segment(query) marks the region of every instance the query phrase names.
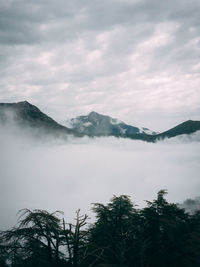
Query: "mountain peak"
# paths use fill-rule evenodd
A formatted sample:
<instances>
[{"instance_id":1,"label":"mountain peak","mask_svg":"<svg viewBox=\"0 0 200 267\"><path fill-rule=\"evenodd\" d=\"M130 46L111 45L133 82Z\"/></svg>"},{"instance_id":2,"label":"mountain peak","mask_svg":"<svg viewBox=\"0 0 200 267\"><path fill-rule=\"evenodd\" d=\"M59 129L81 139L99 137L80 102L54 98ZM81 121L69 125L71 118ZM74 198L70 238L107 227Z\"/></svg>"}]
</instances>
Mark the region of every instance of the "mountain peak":
<instances>
[{"instance_id":1,"label":"mountain peak","mask_svg":"<svg viewBox=\"0 0 200 267\"><path fill-rule=\"evenodd\" d=\"M81 136L78 132L78 134L72 130L59 124L54 120L41 111L40 110L40 109L26 101L19 101L21 102L11 103L0 103L0 125L12 125L17 126L21 128L27 127L31 127L31 130L36 129L36 130L40 130L41 133L43 133L51 135L64 136L67 134L72 134L75 136Z\"/></svg>"},{"instance_id":2,"label":"mountain peak","mask_svg":"<svg viewBox=\"0 0 200 267\"><path fill-rule=\"evenodd\" d=\"M107 121L108 122L110 121L110 117L105 115L100 114L94 111L91 112L87 115L89 116L84 116L85 120L89 120L87 121L93 123L98 124L103 121Z\"/></svg>"},{"instance_id":3,"label":"mountain peak","mask_svg":"<svg viewBox=\"0 0 200 267\"><path fill-rule=\"evenodd\" d=\"M124 122L106 115L100 114L94 111L91 111L88 115L84 116L80 116L75 118L73 118L67 122L67 125L74 130L78 132L94 136L108 136L112 135L115 136L133 136L133 135L142 133L155 134L155 133L145 128L141 128L141 129L137 127L125 124Z\"/></svg>"},{"instance_id":4,"label":"mountain peak","mask_svg":"<svg viewBox=\"0 0 200 267\"><path fill-rule=\"evenodd\" d=\"M33 105L27 101L25 100L26 101L21 101L16 103L16 107L17 107L22 110L32 111L35 112L39 112L40 110L34 105Z\"/></svg>"},{"instance_id":5,"label":"mountain peak","mask_svg":"<svg viewBox=\"0 0 200 267\"><path fill-rule=\"evenodd\" d=\"M100 114L94 111L92 111L87 115L100 115Z\"/></svg>"},{"instance_id":6,"label":"mountain peak","mask_svg":"<svg viewBox=\"0 0 200 267\"><path fill-rule=\"evenodd\" d=\"M24 101L17 102L17 104L25 104L32 105L26 100Z\"/></svg>"},{"instance_id":7,"label":"mountain peak","mask_svg":"<svg viewBox=\"0 0 200 267\"><path fill-rule=\"evenodd\" d=\"M101 117L104 116L94 111L92 111L88 114L88 118L94 118Z\"/></svg>"},{"instance_id":8,"label":"mountain peak","mask_svg":"<svg viewBox=\"0 0 200 267\"><path fill-rule=\"evenodd\" d=\"M12 104L16 104L18 106L28 107L29 106L33 106L33 105L29 103L29 102L25 100L26 101L21 101L14 103L10 103Z\"/></svg>"}]
</instances>

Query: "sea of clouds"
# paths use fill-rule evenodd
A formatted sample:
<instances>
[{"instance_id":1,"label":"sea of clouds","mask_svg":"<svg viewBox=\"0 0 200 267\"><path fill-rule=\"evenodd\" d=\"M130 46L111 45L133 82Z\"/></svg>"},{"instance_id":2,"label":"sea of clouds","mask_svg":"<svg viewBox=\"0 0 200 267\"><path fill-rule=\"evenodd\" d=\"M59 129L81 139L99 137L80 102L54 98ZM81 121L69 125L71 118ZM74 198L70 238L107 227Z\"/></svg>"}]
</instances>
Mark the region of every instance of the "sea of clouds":
<instances>
[{"instance_id":1,"label":"sea of clouds","mask_svg":"<svg viewBox=\"0 0 200 267\"><path fill-rule=\"evenodd\" d=\"M200 143L199 132L190 137L184 136L156 143L150 143L125 139L119 139L111 137L91 139L87 138L77 139L69 138L67 142L60 140L54 141L50 140L39 142L18 132L11 132L2 128L0 134L0 229L6 229L16 223L18 210L25 208L36 209L44 209L50 211L60 210L64 211L66 220L73 222L76 210L80 208L82 213L90 214L92 222L94 216L91 211L92 203L98 202L107 203L113 195L125 194L130 196L133 202L141 207L145 206L145 200L153 200L160 189L167 189L169 193L167 199L173 202L182 202L186 199L198 197L200 190L200 181L199 177L200 169Z\"/></svg>"}]
</instances>

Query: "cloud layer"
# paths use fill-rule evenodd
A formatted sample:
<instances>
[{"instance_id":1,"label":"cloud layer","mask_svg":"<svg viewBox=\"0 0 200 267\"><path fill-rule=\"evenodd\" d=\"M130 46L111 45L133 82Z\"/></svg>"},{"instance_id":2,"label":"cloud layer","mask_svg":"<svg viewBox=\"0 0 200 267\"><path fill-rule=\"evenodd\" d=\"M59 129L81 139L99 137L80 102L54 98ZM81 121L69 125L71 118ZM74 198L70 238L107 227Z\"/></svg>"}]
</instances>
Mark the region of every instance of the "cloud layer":
<instances>
[{"instance_id":1,"label":"cloud layer","mask_svg":"<svg viewBox=\"0 0 200 267\"><path fill-rule=\"evenodd\" d=\"M79 0L71 1L43 1L7 0L0 3L0 95L0 102L15 101L26 99L42 108L47 113L57 119L61 120L94 110L119 118L130 123L136 123L157 130L164 130L186 119L199 119L200 80L199 76L200 66L199 62L200 52L200 30L199 23L200 5L198 0L187 1L183 0L165 2L156 0L135 0L83 1Z\"/></svg>"},{"instance_id":2,"label":"cloud layer","mask_svg":"<svg viewBox=\"0 0 200 267\"><path fill-rule=\"evenodd\" d=\"M1 215L0 222L0 229L12 226L16 221L16 214L19 209L28 208L46 209L50 211L61 210L65 212L66 217L72 223L76 209L81 208L82 213L90 213L91 203L97 202L106 203L114 194L118 195L125 194L130 196L135 203L144 206L145 204L144 200L151 200L155 198L157 192L161 189L168 189L169 193L168 197L169 201L182 203L186 198L194 198L199 196L200 185L199 176L199 155L200 143L195 141L191 142L174 138L173 140L152 144L140 141L127 140L111 138L69 140L68 143L36 143L30 138L19 135L16 131L14 136L1 128L0 137L0 160L1 164L0 173L0 211Z\"/></svg>"}]
</instances>

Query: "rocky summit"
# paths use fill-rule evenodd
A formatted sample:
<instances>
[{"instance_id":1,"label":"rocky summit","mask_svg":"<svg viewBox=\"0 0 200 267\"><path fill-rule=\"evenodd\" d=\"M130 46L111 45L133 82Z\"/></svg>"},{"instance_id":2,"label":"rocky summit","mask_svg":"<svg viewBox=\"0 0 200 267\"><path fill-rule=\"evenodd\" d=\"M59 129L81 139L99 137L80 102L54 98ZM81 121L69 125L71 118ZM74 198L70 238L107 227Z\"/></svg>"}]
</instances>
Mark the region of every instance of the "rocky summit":
<instances>
[{"instance_id":1,"label":"rocky summit","mask_svg":"<svg viewBox=\"0 0 200 267\"><path fill-rule=\"evenodd\" d=\"M113 118L109 116L103 115L93 111L88 114L88 115L84 116L80 116L71 119L66 122L66 125L72 129L76 130L78 132L93 136L129 136L137 134L148 134L152 135L157 133L146 128L141 128L134 126L129 125L117 119Z\"/></svg>"}]
</instances>

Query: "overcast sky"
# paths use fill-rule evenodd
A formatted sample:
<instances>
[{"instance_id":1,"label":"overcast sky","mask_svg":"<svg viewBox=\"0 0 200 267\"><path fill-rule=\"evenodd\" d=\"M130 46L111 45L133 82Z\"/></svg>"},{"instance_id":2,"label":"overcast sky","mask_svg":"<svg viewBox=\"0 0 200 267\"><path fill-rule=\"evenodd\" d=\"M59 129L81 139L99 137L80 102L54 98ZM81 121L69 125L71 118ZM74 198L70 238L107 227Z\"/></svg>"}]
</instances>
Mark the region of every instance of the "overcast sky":
<instances>
[{"instance_id":1,"label":"overcast sky","mask_svg":"<svg viewBox=\"0 0 200 267\"><path fill-rule=\"evenodd\" d=\"M0 0L0 102L14 102L26 100L36 105L44 112L56 119L61 121L67 118L87 113L93 110L116 117L126 122L156 130L164 130L188 119L200 120L200 0L178 0L174 1L148 0L46 0Z\"/></svg>"}]
</instances>

